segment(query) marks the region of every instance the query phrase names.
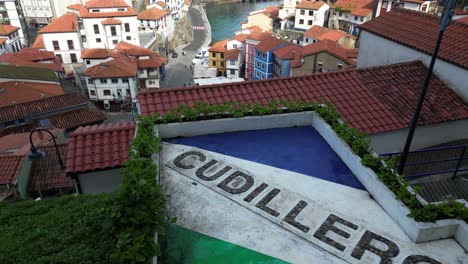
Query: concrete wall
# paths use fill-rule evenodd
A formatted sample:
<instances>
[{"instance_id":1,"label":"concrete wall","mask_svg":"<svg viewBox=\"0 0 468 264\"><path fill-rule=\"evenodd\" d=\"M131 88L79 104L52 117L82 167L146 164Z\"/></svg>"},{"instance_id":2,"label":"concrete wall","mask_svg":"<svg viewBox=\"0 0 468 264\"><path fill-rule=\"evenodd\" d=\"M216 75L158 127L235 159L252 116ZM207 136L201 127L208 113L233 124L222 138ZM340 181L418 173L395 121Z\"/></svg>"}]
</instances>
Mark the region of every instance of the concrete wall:
<instances>
[{"instance_id":1,"label":"concrete wall","mask_svg":"<svg viewBox=\"0 0 468 264\"><path fill-rule=\"evenodd\" d=\"M423 126L418 126L415 132L411 147L412 150L424 148L456 140L464 139L468 138L468 120L461 120L457 121L447 122ZM374 151L380 154L392 152L402 152L408 132L408 129L403 129L401 130L393 131L370 135L371 145L373 147Z\"/></svg>"},{"instance_id":2,"label":"concrete wall","mask_svg":"<svg viewBox=\"0 0 468 264\"><path fill-rule=\"evenodd\" d=\"M121 183L122 179L119 173L119 169L111 169L105 170L95 172L83 173L78 175L78 179L80 184L81 190L83 194L93 194L104 193L102 192L108 193L116 191Z\"/></svg>"},{"instance_id":3,"label":"concrete wall","mask_svg":"<svg viewBox=\"0 0 468 264\"><path fill-rule=\"evenodd\" d=\"M139 24L136 16L132 16L128 17L114 17L119 20L123 22L121 25L115 25L117 33L117 36L111 36L110 26L104 27L101 22L107 18L83 18L84 31L86 35L87 41L87 47L91 48L107 48L111 49L115 47L113 40L121 41L125 41L135 45L140 46L139 34L138 27ZM125 32L124 27L124 23L129 23L130 28L130 32ZM95 35L94 29L94 25L98 25L99 29L99 33ZM100 42L96 42L99 37L101 40ZM130 40L126 39L130 36Z\"/></svg>"},{"instance_id":4,"label":"concrete wall","mask_svg":"<svg viewBox=\"0 0 468 264\"><path fill-rule=\"evenodd\" d=\"M417 51L413 49L397 43L378 36L369 32L365 31L361 32L357 68L364 68L404 62L415 60L421 60L427 67L429 64L431 59L430 55ZM446 62L438 58L434 66L434 72L439 79L443 80L446 85L466 100L468 100L468 70Z\"/></svg>"},{"instance_id":5,"label":"concrete wall","mask_svg":"<svg viewBox=\"0 0 468 264\"><path fill-rule=\"evenodd\" d=\"M293 69L292 74L293 76L306 74L309 73L319 72L319 70L321 67L323 72L331 71L335 71L339 69L338 66L338 62L341 62L343 66L341 67L344 68L350 66L350 65L332 55L331 55L326 52L322 52L315 54L304 57L304 62L302 66ZM319 62L322 62L322 67L319 66Z\"/></svg>"},{"instance_id":6,"label":"concrete wall","mask_svg":"<svg viewBox=\"0 0 468 264\"><path fill-rule=\"evenodd\" d=\"M56 55L60 55L62 58L63 64L71 64L71 54L75 54L77 59L77 64L82 62L81 56L81 52L82 48L80 35L76 32L69 32L67 33L46 33L42 34L45 50L52 52ZM74 50L69 50L67 40L72 40L74 45ZM54 50L53 41L59 41L59 50Z\"/></svg>"}]
</instances>

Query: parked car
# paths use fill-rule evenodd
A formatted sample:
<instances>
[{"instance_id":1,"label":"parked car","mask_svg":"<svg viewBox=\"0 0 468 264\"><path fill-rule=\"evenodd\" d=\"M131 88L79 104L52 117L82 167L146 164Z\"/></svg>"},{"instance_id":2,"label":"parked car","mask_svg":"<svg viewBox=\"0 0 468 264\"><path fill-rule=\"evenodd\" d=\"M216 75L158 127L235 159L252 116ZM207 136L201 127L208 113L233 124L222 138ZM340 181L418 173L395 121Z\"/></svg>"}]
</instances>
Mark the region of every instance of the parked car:
<instances>
[{"instance_id":1,"label":"parked car","mask_svg":"<svg viewBox=\"0 0 468 264\"><path fill-rule=\"evenodd\" d=\"M206 56L205 54L208 52L205 50L200 51L197 55L196 53L195 58L200 58L200 59Z\"/></svg>"}]
</instances>

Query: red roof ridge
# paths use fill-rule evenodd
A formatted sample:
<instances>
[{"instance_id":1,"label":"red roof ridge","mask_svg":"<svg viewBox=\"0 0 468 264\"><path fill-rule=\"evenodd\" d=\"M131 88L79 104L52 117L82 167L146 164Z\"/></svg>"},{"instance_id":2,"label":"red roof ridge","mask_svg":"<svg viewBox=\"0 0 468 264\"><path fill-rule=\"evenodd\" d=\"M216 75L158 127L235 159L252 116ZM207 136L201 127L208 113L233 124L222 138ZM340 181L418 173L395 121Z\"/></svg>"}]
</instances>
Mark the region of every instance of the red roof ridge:
<instances>
[{"instance_id":1,"label":"red roof ridge","mask_svg":"<svg viewBox=\"0 0 468 264\"><path fill-rule=\"evenodd\" d=\"M107 132L119 130L127 130L134 129L136 126L134 121L124 121L122 122L105 124L88 126L82 126L78 128L72 133L71 132L70 136L85 135L97 134Z\"/></svg>"}]
</instances>

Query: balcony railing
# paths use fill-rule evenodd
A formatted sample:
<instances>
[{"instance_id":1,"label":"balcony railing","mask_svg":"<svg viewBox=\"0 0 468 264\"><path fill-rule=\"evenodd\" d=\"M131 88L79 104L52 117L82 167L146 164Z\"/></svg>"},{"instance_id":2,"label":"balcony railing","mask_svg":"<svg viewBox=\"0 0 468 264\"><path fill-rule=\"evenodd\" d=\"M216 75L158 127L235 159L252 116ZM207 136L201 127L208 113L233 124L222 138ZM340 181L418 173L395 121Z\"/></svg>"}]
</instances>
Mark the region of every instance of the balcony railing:
<instances>
[{"instance_id":1,"label":"balcony railing","mask_svg":"<svg viewBox=\"0 0 468 264\"><path fill-rule=\"evenodd\" d=\"M412 179L434 175L439 175L446 174L451 175L451 179L453 180L462 172L468 171L468 159L465 155L468 145L457 145L459 146L454 146L431 148L413 151L409 152L408 160L404 167L403 177L407 179ZM400 152L393 153L388 153L380 155L386 159L388 159L396 157L397 163L396 167L398 167L399 159L402 153Z\"/></svg>"}]
</instances>

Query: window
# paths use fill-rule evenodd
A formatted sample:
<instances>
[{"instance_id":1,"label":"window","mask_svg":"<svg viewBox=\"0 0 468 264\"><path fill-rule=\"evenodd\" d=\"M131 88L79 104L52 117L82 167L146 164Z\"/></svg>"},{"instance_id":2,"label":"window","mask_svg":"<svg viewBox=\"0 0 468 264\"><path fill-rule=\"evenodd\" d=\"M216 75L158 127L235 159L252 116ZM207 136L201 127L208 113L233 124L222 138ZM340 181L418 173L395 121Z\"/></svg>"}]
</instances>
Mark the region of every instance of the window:
<instances>
[{"instance_id":1,"label":"window","mask_svg":"<svg viewBox=\"0 0 468 264\"><path fill-rule=\"evenodd\" d=\"M122 83L129 83L129 79L125 78L126 79L122 79Z\"/></svg>"},{"instance_id":2,"label":"window","mask_svg":"<svg viewBox=\"0 0 468 264\"><path fill-rule=\"evenodd\" d=\"M96 95L96 94L95 90L90 90L90 94L94 96Z\"/></svg>"},{"instance_id":3,"label":"window","mask_svg":"<svg viewBox=\"0 0 468 264\"><path fill-rule=\"evenodd\" d=\"M260 78L265 79L265 74L262 74L262 77Z\"/></svg>"},{"instance_id":4,"label":"window","mask_svg":"<svg viewBox=\"0 0 468 264\"><path fill-rule=\"evenodd\" d=\"M113 40L112 42L113 44L117 44L118 42L118 40Z\"/></svg>"},{"instance_id":5,"label":"window","mask_svg":"<svg viewBox=\"0 0 468 264\"><path fill-rule=\"evenodd\" d=\"M236 49L237 49L237 44L233 44L233 48Z\"/></svg>"},{"instance_id":6,"label":"window","mask_svg":"<svg viewBox=\"0 0 468 264\"><path fill-rule=\"evenodd\" d=\"M60 50L59 43L58 41L52 41L54 51L55 50Z\"/></svg>"},{"instance_id":7,"label":"window","mask_svg":"<svg viewBox=\"0 0 468 264\"><path fill-rule=\"evenodd\" d=\"M258 71L257 73L256 71L256 77L259 77L260 76Z\"/></svg>"},{"instance_id":8,"label":"window","mask_svg":"<svg viewBox=\"0 0 468 264\"><path fill-rule=\"evenodd\" d=\"M260 63L258 62L256 62L256 67L260 67Z\"/></svg>"},{"instance_id":9,"label":"window","mask_svg":"<svg viewBox=\"0 0 468 264\"><path fill-rule=\"evenodd\" d=\"M266 53L262 53L262 58L265 59L266 57Z\"/></svg>"},{"instance_id":10,"label":"window","mask_svg":"<svg viewBox=\"0 0 468 264\"><path fill-rule=\"evenodd\" d=\"M150 85L154 85L155 83L155 81L151 80L148 82Z\"/></svg>"},{"instance_id":11,"label":"window","mask_svg":"<svg viewBox=\"0 0 468 264\"><path fill-rule=\"evenodd\" d=\"M354 16L354 19L355 21L359 19L358 18L357 16Z\"/></svg>"},{"instance_id":12,"label":"window","mask_svg":"<svg viewBox=\"0 0 468 264\"><path fill-rule=\"evenodd\" d=\"M313 11L311 10L309 10L309 16L313 16Z\"/></svg>"},{"instance_id":13,"label":"window","mask_svg":"<svg viewBox=\"0 0 468 264\"><path fill-rule=\"evenodd\" d=\"M305 10L300 10L300 15L305 15Z\"/></svg>"},{"instance_id":14,"label":"window","mask_svg":"<svg viewBox=\"0 0 468 264\"><path fill-rule=\"evenodd\" d=\"M261 55L260 51L257 51L257 56L260 57Z\"/></svg>"},{"instance_id":15,"label":"window","mask_svg":"<svg viewBox=\"0 0 468 264\"><path fill-rule=\"evenodd\" d=\"M107 79L100 79L100 83L103 84L107 84Z\"/></svg>"},{"instance_id":16,"label":"window","mask_svg":"<svg viewBox=\"0 0 468 264\"><path fill-rule=\"evenodd\" d=\"M118 8L117 11L119 12L123 12L126 10L123 8Z\"/></svg>"},{"instance_id":17,"label":"window","mask_svg":"<svg viewBox=\"0 0 468 264\"><path fill-rule=\"evenodd\" d=\"M265 67L265 64L262 63L261 65L261 69L263 69L264 71Z\"/></svg>"},{"instance_id":18,"label":"window","mask_svg":"<svg viewBox=\"0 0 468 264\"><path fill-rule=\"evenodd\" d=\"M236 63L236 61L234 60L230 60L230 65L235 65Z\"/></svg>"},{"instance_id":19,"label":"window","mask_svg":"<svg viewBox=\"0 0 468 264\"><path fill-rule=\"evenodd\" d=\"M339 16L341 17L343 15L341 10L340 12L339 10Z\"/></svg>"},{"instance_id":20,"label":"window","mask_svg":"<svg viewBox=\"0 0 468 264\"><path fill-rule=\"evenodd\" d=\"M424 12L426 12L427 8L427 5L422 5L421 7L421 11Z\"/></svg>"},{"instance_id":21,"label":"window","mask_svg":"<svg viewBox=\"0 0 468 264\"><path fill-rule=\"evenodd\" d=\"M85 35L81 35L82 42L87 42L87 39Z\"/></svg>"},{"instance_id":22,"label":"window","mask_svg":"<svg viewBox=\"0 0 468 264\"><path fill-rule=\"evenodd\" d=\"M107 89L105 90L103 90L103 95L106 96L110 96L111 95L111 91Z\"/></svg>"},{"instance_id":23,"label":"window","mask_svg":"<svg viewBox=\"0 0 468 264\"><path fill-rule=\"evenodd\" d=\"M70 53L70 58L72 63L77 63L77 57L75 53Z\"/></svg>"},{"instance_id":24,"label":"window","mask_svg":"<svg viewBox=\"0 0 468 264\"><path fill-rule=\"evenodd\" d=\"M100 25L97 24L93 25L94 29L94 33L96 34L100 34L99 26Z\"/></svg>"},{"instance_id":25,"label":"window","mask_svg":"<svg viewBox=\"0 0 468 264\"><path fill-rule=\"evenodd\" d=\"M223 58L224 58L224 53L220 53L220 57Z\"/></svg>"},{"instance_id":26,"label":"window","mask_svg":"<svg viewBox=\"0 0 468 264\"><path fill-rule=\"evenodd\" d=\"M212 66L216 66L216 62L214 61L212 61Z\"/></svg>"},{"instance_id":27,"label":"window","mask_svg":"<svg viewBox=\"0 0 468 264\"><path fill-rule=\"evenodd\" d=\"M59 54L55 55L59 58L60 63L63 63L63 60L61 55Z\"/></svg>"},{"instance_id":28,"label":"window","mask_svg":"<svg viewBox=\"0 0 468 264\"><path fill-rule=\"evenodd\" d=\"M111 83L115 84L118 83L118 79L116 78L112 78L111 81Z\"/></svg>"},{"instance_id":29,"label":"window","mask_svg":"<svg viewBox=\"0 0 468 264\"><path fill-rule=\"evenodd\" d=\"M101 42L101 38L96 38L96 42L99 43Z\"/></svg>"},{"instance_id":30,"label":"window","mask_svg":"<svg viewBox=\"0 0 468 264\"><path fill-rule=\"evenodd\" d=\"M303 25L304 24L304 20L302 19L300 19L299 22L300 25Z\"/></svg>"},{"instance_id":31,"label":"window","mask_svg":"<svg viewBox=\"0 0 468 264\"><path fill-rule=\"evenodd\" d=\"M236 70L231 69L230 71L231 72L229 73L234 75L236 72Z\"/></svg>"},{"instance_id":32,"label":"window","mask_svg":"<svg viewBox=\"0 0 468 264\"><path fill-rule=\"evenodd\" d=\"M124 25L125 29L125 32L130 32L130 27L129 23L125 23Z\"/></svg>"},{"instance_id":33,"label":"window","mask_svg":"<svg viewBox=\"0 0 468 264\"><path fill-rule=\"evenodd\" d=\"M90 78L88 78L88 82L86 83L90 84L94 84L94 79Z\"/></svg>"},{"instance_id":34,"label":"window","mask_svg":"<svg viewBox=\"0 0 468 264\"><path fill-rule=\"evenodd\" d=\"M342 69L343 67L343 62L341 61L337 61L337 67L338 69Z\"/></svg>"},{"instance_id":35,"label":"window","mask_svg":"<svg viewBox=\"0 0 468 264\"><path fill-rule=\"evenodd\" d=\"M116 27L114 26L112 26L110 27L111 31L111 36L116 36L117 35L116 31Z\"/></svg>"},{"instance_id":36,"label":"window","mask_svg":"<svg viewBox=\"0 0 468 264\"><path fill-rule=\"evenodd\" d=\"M68 48L70 50L74 50L74 45L73 40L67 40Z\"/></svg>"},{"instance_id":37,"label":"window","mask_svg":"<svg viewBox=\"0 0 468 264\"><path fill-rule=\"evenodd\" d=\"M360 21L363 22L364 22L364 17L360 17Z\"/></svg>"},{"instance_id":38,"label":"window","mask_svg":"<svg viewBox=\"0 0 468 264\"><path fill-rule=\"evenodd\" d=\"M386 9L388 6L388 1L383 1L382 4L381 8L384 9Z\"/></svg>"},{"instance_id":39,"label":"window","mask_svg":"<svg viewBox=\"0 0 468 264\"><path fill-rule=\"evenodd\" d=\"M131 36L127 36L126 39L127 40L131 40Z\"/></svg>"},{"instance_id":40,"label":"window","mask_svg":"<svg viewBox=\"0 0 468 264\"><path fill-rule=\"evenodd\" d=\"M220 65L222 67L226 66L225 65L224 62L221 62Z\"/></svg>"},{"instance_id":41,"label":"window","mask_svg":"<svg viewBox=\"0 0 468 264\"><path fill-rule=\"evenodd\" d=\"M214 52L212 52L211 55L213 58L216 57L216 53Z\"/></svg>"},{"instance_id":42,"label":"window","mask_svg":"<svg viewBox=\"0 0 468 264\"><path fill-rule=\"evenodd\" d=\"M93 10L90 12L96 13L101 11L98 9L91 9Z\"/></svg>"},{"instance_id":43,"label":"window","mask_svg":"<svg viewBox=\"0 0 468 264\"><path fill-rule=\"evenodd\" d=\"M91 64L90 60L86 60L86 63L87 65Z\"/></svg>"},{"instance_id":44,"label":"window","mask_svg":"<svg viewBox=\"0 0 468 264\"><path fill-rule=\"evenodd\" d=\"M312 20L308 20L308 25L312 25L313 23L313 21Z\"/></svg>"}]
</instances>

